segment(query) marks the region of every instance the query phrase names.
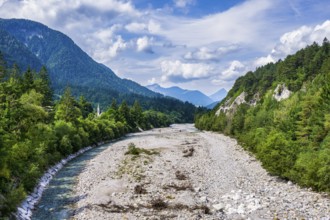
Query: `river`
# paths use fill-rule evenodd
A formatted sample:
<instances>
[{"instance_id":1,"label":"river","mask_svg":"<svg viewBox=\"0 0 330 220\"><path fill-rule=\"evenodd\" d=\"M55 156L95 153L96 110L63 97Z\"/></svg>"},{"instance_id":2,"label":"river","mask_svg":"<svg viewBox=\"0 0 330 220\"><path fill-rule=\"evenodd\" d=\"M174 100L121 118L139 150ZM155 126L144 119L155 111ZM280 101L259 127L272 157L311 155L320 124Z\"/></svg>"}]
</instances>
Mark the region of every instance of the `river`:
<instances>
[{"instance_id":1,"label":"river","mask_svg":"<svg viewBox=\"0 0 330 220\"><path fill-rule=\"evenodd\" d=\"M39 220L64 219L68 219L71 217L73 210L73 206L75 202L78 198L74 194L74 187L76 183L77 179L77 175L83 170L89 160L93 158L101 152L112 145L108 143L92 149L80 155L73 159L64 166L53 178L48 185L44 191L40 201L36 206L34 211L33 211L31 219Z\"/></svg>"}]
</instances>

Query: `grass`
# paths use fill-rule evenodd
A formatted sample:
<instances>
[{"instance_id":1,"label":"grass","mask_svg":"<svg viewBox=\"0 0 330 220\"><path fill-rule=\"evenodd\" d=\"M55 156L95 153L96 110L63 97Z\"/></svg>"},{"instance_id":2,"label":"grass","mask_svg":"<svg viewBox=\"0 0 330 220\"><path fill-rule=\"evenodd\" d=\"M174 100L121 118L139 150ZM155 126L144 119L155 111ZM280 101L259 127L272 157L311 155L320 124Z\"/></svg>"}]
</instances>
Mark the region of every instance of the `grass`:
<instances>
[{"instance_id":1,"label":"grass","mask_svg":"<svg viewBox=\"0 0 330 220\"><path fill-rule=\"evenodd\" d=\"M128 151L125 152L125 155L128 155L139 156L140 154L153 155L159 154L160 153L154 150L149 150L141 148L135 147L137 146L133 143L130 143L128 146Z\"/></svg>"}]
</instances>

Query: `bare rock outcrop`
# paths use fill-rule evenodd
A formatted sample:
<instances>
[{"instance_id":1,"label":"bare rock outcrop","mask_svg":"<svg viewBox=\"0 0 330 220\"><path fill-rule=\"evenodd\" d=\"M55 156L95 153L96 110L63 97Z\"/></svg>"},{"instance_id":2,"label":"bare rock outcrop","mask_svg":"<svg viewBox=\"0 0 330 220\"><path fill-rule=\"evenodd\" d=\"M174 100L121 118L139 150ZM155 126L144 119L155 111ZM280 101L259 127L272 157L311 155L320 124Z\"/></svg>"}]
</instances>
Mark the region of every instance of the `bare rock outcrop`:
<instances>
[{"instance_id":1,"label":"bare rock outcrop","mask_svg":"<svg viewBox=\"0 0 330 220\"><path fill-rule=\"evenodd\" d=\"M246 103L245 99L247 95L246 92L242 92L231 104L231 99L228 100L224 103L225 104L220 106L216 113L216 116L219 116L221 112L227 113L230 112L235 112L235 111L240 104Z\"/></svg>"},{"instance_id":2,"label":"bare rock outcrop","mask_svg":"<svg viewBox=\"0 0 330 220\"><path fill-rule=\"evenodd\" d=\"M289 98L292 93L286 86L285 84L278 84L274 91L273 98L274 98L278 101L284 100L288 98Z\"/></svg>"}]
</instances>

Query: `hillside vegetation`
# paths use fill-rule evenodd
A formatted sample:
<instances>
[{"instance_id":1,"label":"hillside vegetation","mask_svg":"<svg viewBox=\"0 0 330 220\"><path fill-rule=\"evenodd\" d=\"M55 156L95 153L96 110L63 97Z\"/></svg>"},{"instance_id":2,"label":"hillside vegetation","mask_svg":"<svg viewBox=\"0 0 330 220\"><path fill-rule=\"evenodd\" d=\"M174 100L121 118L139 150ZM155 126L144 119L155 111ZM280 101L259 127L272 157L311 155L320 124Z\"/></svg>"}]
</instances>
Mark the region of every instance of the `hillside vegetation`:
<instances>
[{"instance_id":1,"label":"hillside vegetation","mask_svg":"<svg viewBox=\"0 0 330 220\"><path fill-rule=\"evenodd\" d=\"M217 131L236 137L246 149L254 153L261 161L263 165L270 173L295 182L302 186L311 187L316 190L330 192L330 57L330 43L326 38L321 46L315 43L280 61L266 65L237 79L233 87L223 101L210 112L197 116L195 120L196 128Z\"/></svg>"},{"instance_id":2,"label":"hillside vegetation","mask_svg":"<svg viewBox=\"0 0 330 220\"><path fill-rule=\"evenodd\" d=\"M50 80L45 67L38 72L29 69L22 74L16 66L9 70L5 68L6 65L0 55L0 219L10 214L28 193L32 191L38 179L46 169L68 155L78 151L84 147L120 137L127 133L136 131L140 128L145 129L167 126L177 120L178 115L169 115L153 110L144 111L137 100L131 107L124 100L118 107L114 99L110 108L99 116L94 112L91 104L82 96L77 100L72 96L70 88L67 88L59 100L54 103L53 98L53 92L50 87Z\"/></svg>"}]
</instances>

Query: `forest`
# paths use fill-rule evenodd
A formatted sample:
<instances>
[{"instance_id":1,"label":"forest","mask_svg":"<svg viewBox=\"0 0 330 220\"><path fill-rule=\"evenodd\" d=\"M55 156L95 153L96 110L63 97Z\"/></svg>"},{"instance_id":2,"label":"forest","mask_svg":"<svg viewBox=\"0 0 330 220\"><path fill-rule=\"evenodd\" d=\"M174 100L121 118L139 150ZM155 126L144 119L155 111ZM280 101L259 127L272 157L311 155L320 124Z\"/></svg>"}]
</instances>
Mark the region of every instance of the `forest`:
<instances>
[{"instance_id":1,"label":"forest","mask_svg":"<svg viewBox=\"0 0 330 220\"><path fill-rule=\"evenodd\" d=\"M58 100L54 101L50 80L46 68L42 68L39 73L29 68L22 73L16 65L9 69L1 55L0 60L0 216L8 216L15 211L17 206L34 187L40 177L48 167L53 165L68 155L73 153L86 146L97 146L97 143L113 140L131 132L153 128L167 126L178 120L178 114L167 114L151 109L144 111L137 100L130 106L125 100L118 104L114 98L110 107L100 115L96 113L92 105L81 95L77 100L71 93L71 88L67 88Z\"/></svg>"},{"instance_id":2,"label":"forest","mask_svg":"<svg viewBox=\"0 0 330 220\"><path fill-rule=\"evenodd\" d=\"M320 191L330 192L330 42L325 38L322 45L315 43L282 60L275 63L271 63L257 69L237 79L233 87L223 101L210 112L197 115L195 119L195 126L200 129L216 131L235 137L245 149L253 152L263 165L272 175L276 175L286 180L290 180L304 187L310 187L315 190ZM221 111L216 114L220 106L232 103L242 92L246 93L245 102L229 112ZM277 86L285 84L291 93L288 99L277 101L274 97L274 91Z\"/></svg>"}]
</instances>

